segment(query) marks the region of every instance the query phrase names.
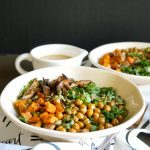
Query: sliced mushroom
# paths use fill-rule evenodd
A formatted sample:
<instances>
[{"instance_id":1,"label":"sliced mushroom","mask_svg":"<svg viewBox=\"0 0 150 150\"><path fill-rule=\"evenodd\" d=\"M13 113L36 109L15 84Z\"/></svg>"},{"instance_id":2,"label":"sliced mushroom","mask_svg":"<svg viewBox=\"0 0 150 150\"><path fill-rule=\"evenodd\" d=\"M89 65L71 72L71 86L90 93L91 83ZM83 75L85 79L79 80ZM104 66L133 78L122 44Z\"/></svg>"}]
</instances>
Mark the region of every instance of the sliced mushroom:
<instances>
[{"instance_id":1,"label":"sliced mushroom","mask_svg":"<svg viewBox=\"0 0 150 150\"><path fill-rule=\"evenodd\" d=\"M83 87L88 84L92 82L89 80L80 80L78 81L77 81L71 84L71 87L80 86L78 87Z\"/></svg>"},{"instance_id":2,"label":"sliced mushroom","mask_svg":"<svg viewBox=\"0 0 150 150\"><path fill-rule=\"evenodd\" d=\"M49 96L50 94L50 87L48 86L43 86L43 91L44 95Z\"/></svg>"},{"instance_id":3,"label":"sliced mushroom","mask_svg":"<svg viewBox=\"0 0 150 150\"><path fill-rule=\"evenodd\" d=\"M60 82L57 86L57 89L62 89L64 87L68 89L72 88L70 86L71 84L74 80L70 78L66 79L65 79Z\"/></svg>"},{"instance_id":4,"label":"sliced mushroom","mask_svg":"<svg viewBox=\"0 0 150 150\"><path fill-rule=\"evenodd\" d=\"M23 93L22 99L28 99L32 97L35 93L39 91L38 87L39 85L39 83L37 79L34 79L32 84L31 85L24 94Z\"/></svg>"},{"instance_id":5,"label":"sliced mushroom","mask_svg":"<svg viewBox=\"0 0 150 150\"><path fill-rule=\"evenodd\" d=\"M59 76L56 80L54 80L48 83L49 87L54 88L62 81L68 78L63 74L61 75L63 76Z\"/></svg>"}]
</instances>

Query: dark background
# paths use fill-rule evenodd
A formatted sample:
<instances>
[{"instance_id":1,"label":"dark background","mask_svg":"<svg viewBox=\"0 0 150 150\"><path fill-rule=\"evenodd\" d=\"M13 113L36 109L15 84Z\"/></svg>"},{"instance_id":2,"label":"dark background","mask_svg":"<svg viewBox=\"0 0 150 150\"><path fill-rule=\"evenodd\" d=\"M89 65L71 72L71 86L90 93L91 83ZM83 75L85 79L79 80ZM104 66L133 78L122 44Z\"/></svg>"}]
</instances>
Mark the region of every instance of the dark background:
<instances>
[{"instance_id":1,"label":"dark background","mask_svg":"<svg viewBox=\"0 0 150 150\"><path fill-rule=\"evenodd\" d=\"M0 54L17 54L25 52L29 52L32 48L43 44L58 43L63 43L70 44L81 47L90 51L92 49L100 45L107 43L122 41L141 41L150 42L150 0L0 0Z\"/></svg>"}]
</instances>

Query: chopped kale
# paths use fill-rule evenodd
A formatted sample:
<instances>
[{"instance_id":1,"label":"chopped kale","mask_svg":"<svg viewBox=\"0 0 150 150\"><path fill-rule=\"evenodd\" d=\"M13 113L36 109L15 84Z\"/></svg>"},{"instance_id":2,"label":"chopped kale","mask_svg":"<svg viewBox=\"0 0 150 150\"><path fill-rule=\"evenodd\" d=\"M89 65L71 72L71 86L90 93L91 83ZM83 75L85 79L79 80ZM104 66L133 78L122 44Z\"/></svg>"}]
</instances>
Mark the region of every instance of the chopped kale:
<instances>
[{"instance_id":1,"label":"chopped kale","mask_svg":"<svg viewBox=\"0 0 150 150\"><path fill-rule=\"evenodd\" d=\"M26 119L22 116L19 116L18 119L23 122L26 123Z\"/></svg>"}]
</instances>

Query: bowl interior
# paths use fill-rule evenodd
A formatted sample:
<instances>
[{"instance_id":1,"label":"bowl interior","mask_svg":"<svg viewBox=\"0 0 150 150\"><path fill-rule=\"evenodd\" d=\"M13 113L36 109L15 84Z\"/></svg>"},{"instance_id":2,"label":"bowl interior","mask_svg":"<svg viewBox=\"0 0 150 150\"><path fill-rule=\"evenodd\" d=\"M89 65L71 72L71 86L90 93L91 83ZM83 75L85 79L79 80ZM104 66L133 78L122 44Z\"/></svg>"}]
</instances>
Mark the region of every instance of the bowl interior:
<instances>
[{"instance_id":1,"label":"bowl interior","mask_svg":"<svg viewBox=\"0 0 150 150\"><path fill-rule=\"evenodd\" d=\"M126 49L134 47L139 48L143 48L150 47L150 43L140 42L120 42L118 43L112 43L100 46L92 50L89 54L89 59L92 64L98 68L99 68L103 69L108 70L115 73L123 76L126 77L135 83L139 85L140 84L149 84L150 82L150 77L142 76L133 75L125 73L119 72L115 70L103 66L98 63L99 58L100 58L106 54L106 53L113 52L116 48L119 49Z\"/></svg>"},{"instance_id":2,"label":"bowl interior","mask_svg":"<svg viewBox=\"0 0 150 150\"><path fill-rule=\"evenodd\" d=\"M84 67L50 67L48 68L41 69L34 71L30 72L26 74L20 76L11 81L5 88L2 93L0 101L1 107L4 112L11 120L13 122L19 126L27 130L35 133L42 136L61 138L65 140L74 141L74 139L89 138L99 137L108 135L126 128L133 124L140 116L142 113L144 109L144 102L142 96L139 91L137 87L133 83L126 79L120 76L114 74L107 71L94 68ZM70 78L74 78L76 80L91 80L95 82L98 86L103 87L114 87L118 92L125 100L126 102L126 108L128 109L129 113L124 122L121 124L115 127L99 131L92 132L88 133L66 133L58 131L50 130L42 128L35 127L21 122L17 117L17 114L14 108L13 103L15 101L18 94L23 87L25 85L29 82L28 81L34 78L42 79L44 77L52 80L55 79L63 73L65 75Z\"/></svg>"}]
</instances>

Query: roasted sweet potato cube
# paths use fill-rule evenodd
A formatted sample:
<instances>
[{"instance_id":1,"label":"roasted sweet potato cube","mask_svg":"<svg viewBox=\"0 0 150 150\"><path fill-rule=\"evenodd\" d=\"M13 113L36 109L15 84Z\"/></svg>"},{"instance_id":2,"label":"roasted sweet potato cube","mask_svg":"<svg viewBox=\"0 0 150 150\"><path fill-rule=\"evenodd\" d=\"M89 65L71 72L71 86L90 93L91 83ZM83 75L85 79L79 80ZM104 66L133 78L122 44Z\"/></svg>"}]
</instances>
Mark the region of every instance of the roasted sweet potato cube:
<instances>
[{"instance_id":1,"label":"roasted sweet potato cube","mask_svg":"<svg viewBox=\"0 0 150 150\"><path fill-rule=\"evenodd\" d=\"M40 116L38 114L34 113L33 115L29 120L29 122L39 122L40 120Z\"/></svg>"},{"instance_id":2,"label":"roasted sweet potato cube","mask_svg":"<svg viewBox=\"0 0 150 150\"><path fill-rule=\"evenodd\" d=\"M55 105L53 105L53 104L49 102L45 102L44 104L45 106L45 110L50 113L55 113L56 109Z\"/></svg>"},{"instance_id":3,"label":"roasted sweet potato cube","mask_svg":"<svg viewBox=\"0 0 150 150\"><path fill-rule=\"evenodd\" d=\"M115 62L111 64L111 68L116 70L119 66L120 65L116 62Z\"/></svg>"},{"instance_id":4,"label":"roasted sweet potato cube","mask_svg":"<svg viewBox=\"0 0 150 150\"><path fill-rule=\"evenodd\" d=\"M53 115L55 114L50 114L47 112L43 112L45 113L40 114L40 117L42 121L44 124L54 123L59 119Z\"/></svg>"},{"instance_id":5,"label":"roasted sweet potato cube","mask_svg":"<svg viewBox=\"0 0 150 150\"><path fill-rule=\"evenodd\" d=\"M41 127L42 123L41 121L36 122L38 123L33 123L31 124L32 126Z\"/></svg>"},{"instance_id":6,"label":"roasted sweet potato cube","mask_svg":"<svg viewBox=\"0 0 150 150\"><path fill-rule=\"evenodd\" d=\"M135 61L134 58L130 57L127 57L128 62L132 65L134 62Z\"/></svg>"},{"instance_id":7,"label":"roasted sweet potato cube","mask_svg":"<svg viewBox=\"0 0 150 150\"><path fill-rule=\"evenodd\" d=\"M38 92L37 95L39 98L44 98L45 97L43 93Z\"/></svg>"},{"instance_id":8,"label":"roasted sweet potato cube","mask_svg":"<svg viewBox=\"0 0 150 150\"><path fill-rule=\"evenodd\" d=\"M44 105L45 101L43 98L39 98L37 101L37 103L41 104L39 105Z\"/></svg>"},{"instance_id":9,"label":"roasted sweet potato cube","mask_svg":"<svg viewBox=\"0 0 150 150\"><path fill-rule=\"evenodd\" d=\"M103 56L99 61L100 64L107 67L108 66L110 65L110 56L111 55L107 54Z\"/></svg>"},{"instance_id":10,"label":"roasted sweet potato cube","mask_svg":"<svg viewBox=\"0 0 150 150\"><path fill-rule=\"evenodd\" d=\"M44 120L44 123L46 124L50 123L53 124L59 119L57 117L53 116L49 116L47 120Z\"/></svg>"},{"instance_id":11,"label":"roasted sweet potato cube","mask_svg":"<svg viewBox=\"0 0 150 150\"><path fill-rule=\"evenodd\" d=\"M38 111L39 107L40 108L38 103L34 102L32 102L31 105L29 105L28 109L26 110L30 112L34 112Z\"/></svg>"},{"instance_id":12,"label":"roasted sweet potato cube","mask_svg":"<svg viewBox=\"0 0 150 150\"><path fill-rule=\"evenodd\" d=\"M27 100L19 100L14 103L14 104L17 109L18 109L19 113L21 113L25 112L28 106L27 104Z\"/></svg>"},{"instance_id":13,"label":"roasted sweet potato cube","mask_svg":"<svg viewBox=\"0 0 150 150\"><path fill-rule=\"evenodd\" d=\"M117 55L119 56L115 56L111 59L114 59L117 63L121 63L122 59L121 55Z\"/></svg>"},{"instance_id":14,"label":"roasted sweet potato cube","mask_svg":"<svg viewBox=\"0 0 150 150\"><path fill-rule=\"evenodd\" d=\"M61 104L57 104L56 106L55 104L56 110L56 112L64 112L64 109Z\"/></svg>"}]
</instances>

